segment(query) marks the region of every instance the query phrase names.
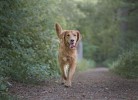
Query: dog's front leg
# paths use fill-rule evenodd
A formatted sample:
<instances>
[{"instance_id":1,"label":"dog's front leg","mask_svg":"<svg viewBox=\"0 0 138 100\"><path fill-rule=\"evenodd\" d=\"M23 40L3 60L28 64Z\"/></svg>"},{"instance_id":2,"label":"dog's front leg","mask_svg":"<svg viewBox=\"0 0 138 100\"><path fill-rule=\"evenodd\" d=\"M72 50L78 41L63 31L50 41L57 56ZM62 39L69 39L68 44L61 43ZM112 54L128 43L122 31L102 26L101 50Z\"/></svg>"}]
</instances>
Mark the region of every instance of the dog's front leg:
<instances>
[{"instance_id":1,"label":"dog's front leg","mask_svg":"<svg viewBox=\"0 0 138 100\"><path fill-rule=\"evenodd\" d=\"M66 66L64 64L60 66L61 70L62 83L63 85L65 83L67 79L64 68Z\"/></svg>"},{"instance_id":2,"label":"dog's front leg","mask_svg":"<svg viewBox=\"0 0 138 100\"><path fill-rule=\"evenodd\" d=\"M69 70L67 80L65 84L66 88L67 87L71 86L73 76L75 72L76 68L76 63L75 62L69 65Z\"/></svg>"}]
</instances>

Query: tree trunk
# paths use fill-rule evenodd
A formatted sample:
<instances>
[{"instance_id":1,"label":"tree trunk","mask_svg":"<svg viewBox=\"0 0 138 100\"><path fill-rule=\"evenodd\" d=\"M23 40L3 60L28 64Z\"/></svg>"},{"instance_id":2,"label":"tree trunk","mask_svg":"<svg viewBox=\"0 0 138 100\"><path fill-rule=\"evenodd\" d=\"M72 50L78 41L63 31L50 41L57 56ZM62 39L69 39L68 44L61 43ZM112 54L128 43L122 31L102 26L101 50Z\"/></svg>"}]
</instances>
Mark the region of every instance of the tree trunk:
<instances>
[{"instance_id":1,"label":"tree trunk","mask_svg":"<svg viewBox=\"0 0 138 100\"><path fill-rule=\"evenodd\" d=\"M126 44L125 40L125 36L128 31L128 24L127 20L128 12L128 7L123 7L119 9L118 10L117 15L120 22L120 30L121 32L120 37L120 41L119 42L121 43L119 43L122 48L126 48L125 42Z\"/></svg>"}]
</instances>

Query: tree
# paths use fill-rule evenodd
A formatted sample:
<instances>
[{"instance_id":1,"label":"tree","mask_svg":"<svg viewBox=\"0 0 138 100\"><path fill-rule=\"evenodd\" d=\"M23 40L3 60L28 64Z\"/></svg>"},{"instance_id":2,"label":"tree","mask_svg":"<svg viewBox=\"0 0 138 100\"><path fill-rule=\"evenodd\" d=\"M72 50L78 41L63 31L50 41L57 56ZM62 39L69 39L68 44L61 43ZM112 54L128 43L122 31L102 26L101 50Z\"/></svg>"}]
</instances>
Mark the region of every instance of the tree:
<instances>
[{"instance_id":1,"label":"tree","mask_svg":"<svg viewBox=\"0 0 138 100\"><path fill-rule=\"evenodd\" d=\"M84 13L85 17L81 19L80 18L79 24L82 25L78 28L82 31L81 32L85 34L84 47L84 57L86 57L88 59L93 59L97 62L101 63L105 61L110 58L114 58L112 57L117 55L114 53L116 52L117 44L116 40L119 33L117 32L119 31L118 27L118 23L116 14L118 5L117 2L113 2L109 0L99 0L97 3L87 2L84 3L84 2L78 6L80 10ZM89 41L89 45L88 43Z\"/></svg>"}]
</instances>

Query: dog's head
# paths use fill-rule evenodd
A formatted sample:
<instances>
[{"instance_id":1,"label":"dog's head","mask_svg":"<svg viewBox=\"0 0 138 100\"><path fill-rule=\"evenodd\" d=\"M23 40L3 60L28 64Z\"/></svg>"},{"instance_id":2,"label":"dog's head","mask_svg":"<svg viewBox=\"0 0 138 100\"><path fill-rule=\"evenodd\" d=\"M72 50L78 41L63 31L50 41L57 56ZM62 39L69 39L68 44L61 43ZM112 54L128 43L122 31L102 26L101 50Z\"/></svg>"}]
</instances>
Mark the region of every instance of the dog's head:
<instances>
[{"instance_id":1,"label":"dog's head","mask_svg":"<svg viewBox=\"0 0 138 100\"><path fill-rule=\"evenodd\" d=\"M75 49L78 45L78 44L82 37L79 31L75 30L63 30L61 26L58 24L55 25L56 29L57 35L62 43L63 41L65 45L65 46L69 47L71 49Z\"/></svg>"}]
</instances>

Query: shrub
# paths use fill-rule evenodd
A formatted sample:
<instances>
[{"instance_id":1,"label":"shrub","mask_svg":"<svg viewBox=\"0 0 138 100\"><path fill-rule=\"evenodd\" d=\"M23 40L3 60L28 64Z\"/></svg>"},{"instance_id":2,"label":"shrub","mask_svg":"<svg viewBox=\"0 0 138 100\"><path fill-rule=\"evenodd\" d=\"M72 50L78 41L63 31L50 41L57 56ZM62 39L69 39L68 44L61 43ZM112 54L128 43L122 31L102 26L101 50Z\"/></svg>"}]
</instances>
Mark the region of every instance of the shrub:
<instances>
[{"instance_id":1,"label":"shrub","mask_svg":"<svg viewBox=\"0 0 138 100\"><path fill-rule=\"evenodd\" d=\"M6 80L7 82L6 78L0 75L0 92L6 92L8 90Z\"/></svg>"},{"instance_id":2,"label":"shrub","mask_svg":"<svg viewBox=\"0 0 138 100\"><path fill-rule=\"evenodd\" d=\"M83 60L78 61L77 68L78 71L82 71L92 68L94 68L96 64L95 63L94 61L85 59L81 59Z\"/></svg>"},{"instance_id":3,"label":"shrub","mask_svg":"<svg viewBox=\"0 0 138 100\"><path fill-rule=\"evenodd\" d=\"M10 94L6 93L0 93L0 100L20 100L15 96L11 96Z\"/></svg>"},{"instance_id":4,"label":"shrub","mask_svg":"<svg viewBox=\"0 0 138 100\"><path fill-rule=\"evenodd\" d=\"M7 82L7 76L6 78L3 74L2 76L2 72L1 74L2 70L0 70L0 100L18 100L16 96L11 96L11 95L7 93L8 89L8 86L11 84ZM0 67L0 69L1 69L1 68Z\"/></svg>"},{"instance_id":5,"label":"shrub","mask_svg":"<svg viewBox=\"0 0 138 100\"><path fill-rule=\"evenodd\" d=\"M2 44L0 50L1 51L0 62L1 69L2 69L4 74L9 77L17 81L23 82L34 81L41 81L50 76L56 75L58 74L56 56L57 58L57 44L54 38L55 37L51 35L52 39L49 37L47 38L45 34L41 34L37 35L35 34L31 36L28 34L12 33L8 35L8 37L1 39ZM6 45L6 49L5 47Z\"/></svg>"},{"instance_id":6,"label":"shrub","mask_svg":"<svg viewBox=\"0 0 138 100\"><path fill-rule=\"evenodd\" d=\"M122 76L129 78L138 78L138 54L137 49L138 51L138 45L135 45L132 49L126 52L119 56L120 57L116 60L118 61L115 61L112 65L112 70Z\"/></svg>"},{"instance_id":7,"label":"shrub","mask_svg":"<svg viewBox=\"0 0 138 100\"><path fill-rule=\"evenodd\" d=\"M53 3L57 3L53 0L46 0L48 1L43 0L37 1L39 0L33 0L35 1L31 2L27 0L1 0L0 3L1 3L0 10L1 13L0 18L0 53L1 51L0 58L0 68L2 69L3 77L7 77L16 80L16 81L25 82L33 81L33 82L37 81L41 81L47 78L48 77L53 76L58 74L56 58L57 56L57 45L56 38L55 40L56 35L54 31L54 25L55 19L56 7L52 7Z\"/></svg>"}]
</instances>

